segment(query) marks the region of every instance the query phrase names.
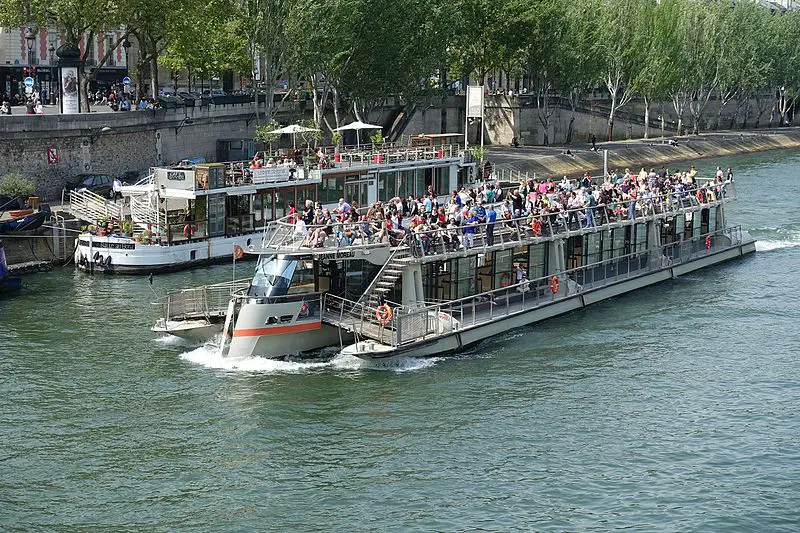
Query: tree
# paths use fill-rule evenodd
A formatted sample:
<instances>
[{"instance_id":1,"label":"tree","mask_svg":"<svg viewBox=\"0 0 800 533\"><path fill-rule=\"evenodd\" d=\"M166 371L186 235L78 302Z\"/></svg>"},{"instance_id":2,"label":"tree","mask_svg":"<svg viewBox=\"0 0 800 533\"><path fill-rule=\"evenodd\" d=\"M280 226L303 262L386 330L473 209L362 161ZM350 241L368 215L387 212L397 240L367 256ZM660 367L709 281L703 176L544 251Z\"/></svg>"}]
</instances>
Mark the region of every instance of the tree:
<instances>
[{"instance_id":1,"label":"tree","mask_svg":"<svg viewBox=\"0 0 800 533\"><path fill-rule=\"evenodd\" d=\"M775 70L773 79L778 90L778 109L782 126L788 123L788 113L790 109L794 109L800 98L800 72L797 67L800 62L800 11L793 10L785 13L774 15L772 22L774 30L774 47L772 51L774 55L774 66Z\"/></svg>"},{"instance_id":2,"label":"tree","mask_svg":"<svg viewBox=\"0 0 800 533\"><path fill-rule=\"evenodd\" d=\"M641 50L637 48L639 38L636 31L628 28L642 28L641 23L644 17L644 5L652 0L603 0L598 13L599 25L596 47L598 58L603 68L603 80L609 92L611 99L608 121L607 140L612 140L614 120L616 112L633 98L633 81L636 77L641 66Z\"/></svg>"},{"instance_id":3,"label":"tree","mask_svg":"<svg viewBox=\"0 0 800 533\"><path fill-rule=\"evenodd\" d=\"M649 138L650 106L652 102L662 101L668 97L670 93L678 87L681 73L677 71L674 59L680 52L679 28L681 12L681 0L662 0L658 5L646 4L642 14L642 20L646 23L636 45L641 51L641 65L632 81L633 90L642 96L644 103L644 138Z\"/></svg>"},{"instance_id":4,"label":"tree","mask_svg":"<svg viewBox=\"0 0 800 533\"><path fill-rule=\"evenodd\" d=\"M88 112L88 91L89 81L95 79L98 72L127 36L127 31L122 32L116 31L124 22L124 7L116 2L106 2L99 0L54 0L47 2L31 2L20 0L0 0L0 23L10 25L34 24L41 27L56 28L64 42L73 45L81 50L81 59L78 69L81 85L81 92L86 103L84 110ZM103 38L96 44L103 47L103 51L92 71L86 72L86 60L96 47L86 45L94 42L99 35ZM113 35L110 45L105 40L106 34Z\"/></svg>"}]
</instances>

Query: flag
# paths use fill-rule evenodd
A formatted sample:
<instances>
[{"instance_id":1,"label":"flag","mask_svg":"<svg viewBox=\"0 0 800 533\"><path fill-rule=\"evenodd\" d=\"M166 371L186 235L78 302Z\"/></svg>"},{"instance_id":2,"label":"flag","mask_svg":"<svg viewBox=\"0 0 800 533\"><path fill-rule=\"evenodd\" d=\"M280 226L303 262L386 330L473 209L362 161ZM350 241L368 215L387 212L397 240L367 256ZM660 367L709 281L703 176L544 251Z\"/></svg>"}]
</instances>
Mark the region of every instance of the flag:
<instances>
[{"instance_id":1,"label":"flag","mask_svg":"<svg viewBox=\"0 0 800 533\"><path fill-rule=\"evenodd\" d=\"M234 261L238 259L241 259L244 255L244 251L238 244L234 244L233 255L233 257Z\"/></svg>"}]
</instances>

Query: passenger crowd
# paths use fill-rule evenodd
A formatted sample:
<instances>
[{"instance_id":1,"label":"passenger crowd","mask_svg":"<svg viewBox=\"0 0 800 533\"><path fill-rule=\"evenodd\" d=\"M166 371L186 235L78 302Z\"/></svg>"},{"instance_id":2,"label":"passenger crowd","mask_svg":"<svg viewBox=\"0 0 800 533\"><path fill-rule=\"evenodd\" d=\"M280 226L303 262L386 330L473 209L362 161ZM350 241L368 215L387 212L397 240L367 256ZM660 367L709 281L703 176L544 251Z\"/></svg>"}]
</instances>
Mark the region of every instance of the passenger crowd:
<instances>
[{"instance_id":1,"label":"passenger crowd","mask_svg":"<svg viewBox=\"0 0 800 533\"><path fill-rule=\"evenodd\" d=\"M504 190L496 183L455 191L441 204L430 186L425 197L394 198L387 202L376 202L365 210L340 198L337 207L331 210L309 200L299 210L291 203L287 221L294 226L293 240L302 246L323 247L328 237L333 237L337 245L344 245L389 242L394 245L412 237L408 242L424 253L473 247L478 236L490 247L500 239L513 240L590 227L624 219L633 219L683 207L715 201L722 194L724 182L733 180L732 168L725 173L718 167L713 180L699 184L695 167L673 174L666 168L635 173L626 168L623 173L611 172L601 180L592 179L587 172L581 179L531 179L518 187Z\"/></svg>"}]
</instances>

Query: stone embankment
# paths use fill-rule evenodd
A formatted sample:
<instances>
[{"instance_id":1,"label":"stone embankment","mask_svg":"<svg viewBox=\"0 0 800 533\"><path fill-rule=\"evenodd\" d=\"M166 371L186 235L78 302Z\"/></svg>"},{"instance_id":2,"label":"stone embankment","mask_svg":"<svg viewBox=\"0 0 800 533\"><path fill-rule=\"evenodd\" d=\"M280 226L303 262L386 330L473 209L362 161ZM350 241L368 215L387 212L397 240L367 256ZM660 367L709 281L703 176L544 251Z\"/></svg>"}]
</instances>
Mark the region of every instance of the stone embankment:
<instances>
[{"instance_id":1,"label":"stone embankment","mask_svg":"<svg viewBox=\"0 0 800 533\"><path fill-rule=\"evenodd\" d=\"M539 176L573 176L587 171L594 174L602 173L604 164L604 149L608 150L608 170L629 168L636 171L642 167L655 168L677 163L689 163L706 158L721 157L779 149L800 149L800 127L757 132L722 132L697 136L673 137L678 145L672 145L662 140L641 140L598 144L596 152L584 146L577 149L573 147L533 148L490 148L486 157L500 169L510 169ZM572 154L565 153L568 148Z\"/></svg>"}]
</instances>

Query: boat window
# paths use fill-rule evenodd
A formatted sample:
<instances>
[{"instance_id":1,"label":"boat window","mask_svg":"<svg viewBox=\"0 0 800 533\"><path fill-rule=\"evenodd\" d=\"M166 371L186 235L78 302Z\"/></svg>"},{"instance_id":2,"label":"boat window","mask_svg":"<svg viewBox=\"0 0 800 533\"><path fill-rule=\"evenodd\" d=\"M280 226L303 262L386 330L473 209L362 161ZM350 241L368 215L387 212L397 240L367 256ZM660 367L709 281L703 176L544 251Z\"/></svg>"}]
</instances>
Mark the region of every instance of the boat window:
<instances>
[{"instance_id":1,"label":"boat window","mask_svg":"<svg viewBox=\"0 0 800 533\"><path fill-rule=\"evenodd\" d=\"M586 265L597 263L601 260L601 239L602 233L594 233L586 236L587 239L585 252L586 256Z\"/></svg>"},{"instance_id":2,"label":"boat window","mask_svg":"<svg viewBox=\"0 0 800 533\"><path fill-rule=\"evenodd\" d=\"M311 260L298 261L297 267L294 272L289 290L289 293L301 293L314 292L315 288L315 283L313 263Z\"/></svg>"},{"instance_id":3,"label":"boat window","mask_svg":"<svg viewBox=\"0 0 800 533\"><path fill-rule=\"evenodd\" d=\"M625 248L626 240L625 238L626 228L617 228L613 230L613 250L614 257L620 257L626 253Z\"/></svg>"},{"instance_id":4,"label":"boat window","mask_svg":"<svg viewBox=\"0 0 800 533\"><path fill-rule=\"evenodd\" d=\"M435 180L434 187L435 193L439 195L446 194L450 189L450 167L439 167L434 169L435 173Z\"/></svg>"},{"instance_id":5,"label":"boat window","mask_svg":"<svg viewBox=\"0 0 800 533\"><path fill-rule=\"evenodd\" d=\"M279 256L272 256L268 257L261 257L258 262L255 274L247 295L257 297L278 296L282 296L287 294L292 279L298 266L298 261L294 259L279 258Z\"/></svg>"},{"instance_id":6,"label":"boat window","mask_svg":"<svg viewBox=\"0 0 800 533\"><path fill-rule=\"evenodd\" d=\"M475 279L477 259L475 256L457 259L456 279L454 282L455 299L470 296L475 292ZM509 251L509 264L510 262L510 249Z\"/></svg>"},{"instance_id":7,"label":"boat window","mask_svg":"<svg viewBox=\"0 0 800 533\"><path fill-rule=\"evenodd\" d=\"M709 232L713 232L717 230L717 218L716 213L717 215L717 210L718 209L714 208L713 209L709 209Z\"/></svg>"},{"instance_id":8,"label":"boat window","mask_svg":"<svg viewBox=\"0 0 800 533\"><path fill-rule=\"evenodd\" d=\"M635 240L635 251L646 251L647 247L648 240L647 231L647 224L636 224L635 233L636 231Z\"/></svg>"},{"instance_id":9,"label":"boat window","mask_svg":"<svg viewBox=\"0 0 800 533\"><path fill-rule=\"evenodd\" d=\"M692 212L685 213L684 236L686 239L690 239L693 234L693 222L694 218Z\"/></svg>"},{"instance_id":10,"label":"boat window","mask_svg":"<svg viewBox=\"0 0 800 533\"><path fill-rule=\"evenodd\" d=\"M505 287L512 284L512 272L513 250L509 249L495 252L494 273L494 288L498 288Z\"/></svg>"},{"instance_id":11,"label":"boat window","mask_svg":"<svg viewBox=\"0 0 800 533\"><path fill-rule=\"evenodd\" d=\"M546 243L542 243L538 244L529 245L529 255L528 262L529 266L528 277L531 280L542 278L547 275L547 263L546 265L547 255L546 253L548 244Z\"/></svg>"},{"instance_id":12,"label":"boat window","mask_svg":"<svg viewBox=\"0 0 800 533\"><path fill-rule=\"evenodd\" d=\"M606 260L613 257L613 238L612 229L603 231L602 243L602 247L603 251L602 254L602 260Z\"/></svg>"}]
</instances>

